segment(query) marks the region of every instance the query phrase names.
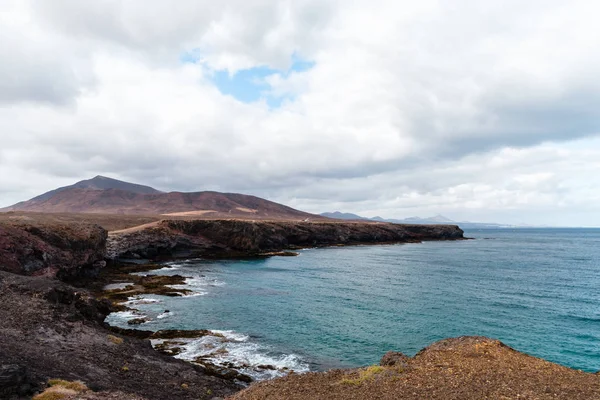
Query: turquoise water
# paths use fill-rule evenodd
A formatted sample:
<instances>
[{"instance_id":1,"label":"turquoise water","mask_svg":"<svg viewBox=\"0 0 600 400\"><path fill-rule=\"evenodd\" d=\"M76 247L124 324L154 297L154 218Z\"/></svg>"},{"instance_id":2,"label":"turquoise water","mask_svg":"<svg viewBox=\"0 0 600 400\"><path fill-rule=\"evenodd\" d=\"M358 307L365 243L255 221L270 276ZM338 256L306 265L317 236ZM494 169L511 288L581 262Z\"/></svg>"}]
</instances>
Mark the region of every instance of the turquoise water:
<instances>
[{"instance_id":1,"label":"turquoise water","mask_svg":"<svg viewBox=\"0 0 600 400\"><path fill-rule=\"evenodd\" d=\"M376 363L387 350L396 350L410 355L439 339L464 335L483 335L499 339L518 350L568 366L588 371L600 370L600 229L503 229L495 230L466 231L466 235L477 240L414 244L313 249L303 250L299 257L276 257L258 260L209 261L195 260L173 263L157 273L190 276L189 287L197 292L197 296L181 298L151 298L155 303L138 306L141 312L153 319L140 329L181 328L202 328L224 330L245 335L243 351L238 353L249 359L252 354L262 362L281 363L291 368L321 370L337 367L352 367ZM114 315L110 323L122 324L123 320ZM166 308L170 313L160 314Z\"/></svg>"}]
</instances>

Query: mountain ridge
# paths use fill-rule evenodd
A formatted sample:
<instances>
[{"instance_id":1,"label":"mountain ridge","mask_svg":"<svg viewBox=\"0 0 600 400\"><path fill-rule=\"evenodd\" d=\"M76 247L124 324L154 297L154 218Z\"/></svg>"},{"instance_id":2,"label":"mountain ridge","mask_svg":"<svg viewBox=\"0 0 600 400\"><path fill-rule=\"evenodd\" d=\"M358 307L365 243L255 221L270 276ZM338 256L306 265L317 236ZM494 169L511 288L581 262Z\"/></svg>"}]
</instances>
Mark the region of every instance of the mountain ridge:
<instances>
[{"instance_id":1,"label":"mountain ridge","mask_svg":"<svg viewBox=\"0 0 600 400\"><path fill-rule=\"evenodd\" d=\"M462 228L472 229L483 228L499 228L512 226L503 224L493 223L472 222L466 221L455 221L440 214L426 218L415 216L402 219L384 218L378 216L370 218L351 213L346 213L338 211L332 212L324 212L319 215L329 218L347 220L358 220L366 222L372 221L375 222L385 222L401 224L439 224L458 225Z\"/></svg>"},{"instance_id":2,"label":"mountain ridge","mask_svg":"<svg viewBox=\"0 0 600 400\"><path fill-rule=\"evenodd\" d=\"M23 211L49 213L90 213L148 215L162 215L219 218L296 219L323 219L323 217L305 212L255 196L236 193L224 193L213 191L185 192L163 192L151 187L118 180L98 175L91 179L80 181L72 185L55 189L30 199L2 209L0 211Z\"/></svg>"}]
</instances>

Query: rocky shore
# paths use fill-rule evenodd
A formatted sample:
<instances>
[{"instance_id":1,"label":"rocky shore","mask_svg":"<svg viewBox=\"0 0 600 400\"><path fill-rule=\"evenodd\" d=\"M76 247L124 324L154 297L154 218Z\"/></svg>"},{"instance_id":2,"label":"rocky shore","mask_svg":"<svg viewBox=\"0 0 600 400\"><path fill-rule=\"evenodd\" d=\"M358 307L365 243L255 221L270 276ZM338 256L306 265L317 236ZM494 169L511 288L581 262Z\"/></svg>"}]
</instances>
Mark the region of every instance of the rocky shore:
<instances>
[{"instance_id":1,"label":"rocky shore","mask_svg":"<svg viewBox=\"0 0 600 400\"><path fill-rule=\"evenodd\" d=\"M177 398L182 399L211 399L215 397L223 397L242 388L233 382L205 374L201 368L155 351L147 340L111 331L103 322L110 309L110 303L97 300L85 290L75 288L59 281L42 277L27 277L0 271L0 348L0 399L27 398L45 388L49 379L59 379L84 382L88 388L96 392L105 392L101 398L107 398L117 391L121 393L117 398L124 399L136 398L157 399Z\"/></svg>"}]
</instances>

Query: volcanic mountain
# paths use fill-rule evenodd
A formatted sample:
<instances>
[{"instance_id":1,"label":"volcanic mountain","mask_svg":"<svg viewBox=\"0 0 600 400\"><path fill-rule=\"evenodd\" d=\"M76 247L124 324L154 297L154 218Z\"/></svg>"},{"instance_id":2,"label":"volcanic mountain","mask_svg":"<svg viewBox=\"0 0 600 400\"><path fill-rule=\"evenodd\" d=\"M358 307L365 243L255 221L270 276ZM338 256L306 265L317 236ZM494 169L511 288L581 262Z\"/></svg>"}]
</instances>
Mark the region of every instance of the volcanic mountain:
<instances>
[{"instance_id":1,"label":"volcanic mountain","mask_svg":"<svg viewBox=\"0 0 600 400\"><path fill-rule=\"evenodd\" d=\"M243 218L301 220L308 219L324 219L322 217L304 212L254 196L241 194L207 191L187 193L181 192L172 192L166 193L150 187L126 182L101 176L97 176L91 179L78 182L73 185L59 188L0 210L4 212L9 211L23 211L53 213L91 213L114 214L161 215L218 218Z\"/></svg>"}]
</instances>

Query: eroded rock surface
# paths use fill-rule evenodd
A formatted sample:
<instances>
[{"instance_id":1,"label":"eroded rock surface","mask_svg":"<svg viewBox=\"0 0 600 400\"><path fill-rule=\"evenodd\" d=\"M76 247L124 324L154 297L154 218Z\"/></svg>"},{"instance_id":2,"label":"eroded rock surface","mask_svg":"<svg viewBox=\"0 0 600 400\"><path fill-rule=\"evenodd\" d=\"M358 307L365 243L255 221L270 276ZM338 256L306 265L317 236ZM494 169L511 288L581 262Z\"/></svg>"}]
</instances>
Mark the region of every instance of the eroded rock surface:
<instances>
[{"instance_id":1,"label":"eroded rock surface","mask_svg":"<svg viewBox=\"0 0 600 400\"><path fill-rule=\"evenodd\" d=\"M548 400L552 399L579 400L600 399L600 376L572 369L518 352L498 341L482 337L461 337L438 342L420 351L414 358L406 358L406 366L398 366L396 361L405 359L394 356L386 357L393 365L367 367L353 370L335 370L324 373L311 373L300 375L291 375L271 381L257 383L230 398L232 400L283 399L289 400L310 399L353 399L412 400L431 399L435 400L530 399Z\"/></svg>"},{"instance_id":2,"label":"eroded rock surface","mask_svg":"<svg viewBox=\"0 0 600 400\"><path fill-rule=\"evenodd\" d=\"M249 256L305 247L364 244L415 242L429 240L463 240L463 231L456 225L409 225L385 223L269 221L235 220L164 220L150 226L113 233L109 236L107 256L111 258L154 258L161 255L168 256L176 256L180 254L186 256Z\"/></svg>"},{"instance_id":3,"label":"eroded rock surface","mask_svg":"<svg viewBox=\"0 0 600 400\"><path fill-rule=\"evenodd\" d=\"M98 225L81 223L71 224L47 224L31 222L1 222L0 227L0 270L7 271L23 275L58 277L65 280L96 275L105 264L104 259L107 235L107 231Z\"/></svg>"},{"instance_id":4,"label":"eroded rock surface","mask_svg":"<svg viewBox=\"0 0 600 400\"><path fill-rule=\"evenodd\" d=\"M53 279L22 276L0 271L0 364L26 367L26 377L17 368L16 373L6 374L6 382L18 382L8 386L15 397L22 381L42 387L48 379L57 378L72 381L81 380L93 391L122 392L132 394L131 398L163 399L167 398L188 399L211 399L216 396L223 397L240 389L235 383L205 374L201 368L155 351L149 341L119 334L106 328L102 321L110 309L109 301L98 301L87 292Z\"/></svg>"}]
</instances>

